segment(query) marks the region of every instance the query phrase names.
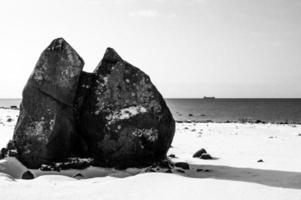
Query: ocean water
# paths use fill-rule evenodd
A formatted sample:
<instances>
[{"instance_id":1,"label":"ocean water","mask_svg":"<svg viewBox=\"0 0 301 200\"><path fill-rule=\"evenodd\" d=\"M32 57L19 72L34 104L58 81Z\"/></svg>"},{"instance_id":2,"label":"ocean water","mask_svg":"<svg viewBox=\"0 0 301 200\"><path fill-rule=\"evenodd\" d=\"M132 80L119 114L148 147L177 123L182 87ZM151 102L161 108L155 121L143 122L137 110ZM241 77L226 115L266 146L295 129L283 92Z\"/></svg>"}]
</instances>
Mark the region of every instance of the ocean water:
<instances>
[{"instance_id":1,"label":"ocean water","mask_svg":"<svg viewBox=\"0 0 301 200\"><path fill-rule=\"evenodd\" d=\"M0 99L0 107L9 108L11 106L15 106L19 107L20 103L21 103L21 99Z\"/></svg>"},{"instance_id":2,"label":"ocean water","mask_svg":"<svg viewBox=\"0 0 301 200\"><path fill-rule=\"evenodd\" d=\"M215 122L238 121L253 121L260 120L265 122L282 123L301 123L301 99L165 99L176 121L184 121L188 120L195 121L206 121L210 120ZM21 99L0 99L0 107L9 107L13 105L20 107L19 106Z\"/></svg>"},{"instance_id":3,"label":"ocean water","mask_svg":"<svg viewBox=\"0 0 301 200\"><path fill-rule=\"evenodd\" d=\"M174 117L178 121L186 120L197 121L206 121L211 120L216 122L237 121L253 121L260 120L265 122L282 123L301 123L301 99L167 99L167 103Z\"/></svg>"}]
</instances>

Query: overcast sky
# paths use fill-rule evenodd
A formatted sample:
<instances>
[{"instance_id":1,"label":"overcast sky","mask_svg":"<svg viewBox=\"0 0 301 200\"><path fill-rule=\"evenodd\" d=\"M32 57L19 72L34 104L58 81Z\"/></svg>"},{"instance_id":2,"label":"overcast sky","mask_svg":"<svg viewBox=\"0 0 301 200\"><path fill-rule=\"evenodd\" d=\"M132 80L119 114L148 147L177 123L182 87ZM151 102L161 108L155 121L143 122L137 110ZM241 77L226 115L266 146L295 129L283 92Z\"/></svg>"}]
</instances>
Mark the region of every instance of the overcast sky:
<instances>
[{"instance_id":1,"label":"overcast sky","mask_svg":"<svg viewBox=\"0 0 301 200\"><path fill-rule=\"evenodd\" d=\"M11 97L21 97L22 90L41 53L55 37L64 37L85 60L85 71L93 71L101 59L107 47L113 47L123 58L150 75L153 82L165 97L201 97L205 96L254 98L259 97L281 98L296 97L301 97L301 0L295 0L18 0L0 0L0 98Z\"/></svg>"}]
</instances>

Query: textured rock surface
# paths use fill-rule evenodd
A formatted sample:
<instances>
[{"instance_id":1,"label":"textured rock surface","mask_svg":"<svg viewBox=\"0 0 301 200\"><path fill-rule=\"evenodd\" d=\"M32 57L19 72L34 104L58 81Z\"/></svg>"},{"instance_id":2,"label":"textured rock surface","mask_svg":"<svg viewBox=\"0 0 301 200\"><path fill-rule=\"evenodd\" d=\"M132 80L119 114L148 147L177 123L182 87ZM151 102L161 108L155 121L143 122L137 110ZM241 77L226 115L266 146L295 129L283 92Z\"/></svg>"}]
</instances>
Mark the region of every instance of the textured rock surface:
<instances>
[{"instance_id":1,"label":"textured rock surface","mask_svg":"<svg viewBox=\"0 0 301 200\"><path fill-rule=\"evenodd\" d=\"M53 41L41 55L38 62L23 91L23 97L20 109L20 115L17 123L15 129L13 140L18 152L17 156L20 161L30 168L38 168L42 163L46 163L52 161L59 161L69 156L76 133L74 125L74 119L73 104L78 86L79 78L84 62L72 47L65 41L61 38Z\"/></svg>"},{"instance_id":2,"label":"textured rock surface","mask_svg":"<svg viewBox=\"0 0 301 200\"><path fill-rule=\"evenodd\" d=\"M81 124L81 130L88 145L89 151L98 162L99 165L106 166L122 167L137 166L146 166L165 157L174 135L175 127L175 122L164 100L161 95L145 73L125 61L112 49L108 48L103 59L95 71L97 75L88 96L83 105L82 112L80 120Z\"/></svg>"}]
</instances>

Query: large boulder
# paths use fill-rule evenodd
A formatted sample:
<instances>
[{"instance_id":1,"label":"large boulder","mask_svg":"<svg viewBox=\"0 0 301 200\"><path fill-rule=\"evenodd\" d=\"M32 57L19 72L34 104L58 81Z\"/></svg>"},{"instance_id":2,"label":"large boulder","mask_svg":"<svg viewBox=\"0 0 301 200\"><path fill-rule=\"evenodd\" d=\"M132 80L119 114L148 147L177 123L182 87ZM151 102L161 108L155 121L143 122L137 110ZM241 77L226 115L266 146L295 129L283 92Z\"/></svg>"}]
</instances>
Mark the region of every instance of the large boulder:
<instances>
[{"instance_id":1,"label":"large boulder","mask_svg":"<svg viewBox=\"0 0 301 200\"><path fill-rule=\"evenodd\" d=\"M79 79L84 63L82 59L72 47L62 38L58 38L51 43L42 53L23 91L23 97L21 105L19 118L15 128L13 139L14 144L17 149L17 158L29 168L38 168L43 163L58 161L62 160L70 156L76 136L75 123L73 105L78 86Z\"/></svg>"},{"instance_id":2,"label":"large boulder","mask_svg":"<svg viewBox=\"0 0 301 200\"><path fill-rule=\"evenodd\" d=\"M145 73L125 61L112 49L108 48L101 62L96 69L96 77L94 82L91 87L87 97L84 101L80 118L81 133L88 145L88 150L97 163L102 166L123 168L132 166L139 167L146 166L165 158L173 138L175 130L175 123L171 113L161 95Z\"/></svg>"}]
</instances>

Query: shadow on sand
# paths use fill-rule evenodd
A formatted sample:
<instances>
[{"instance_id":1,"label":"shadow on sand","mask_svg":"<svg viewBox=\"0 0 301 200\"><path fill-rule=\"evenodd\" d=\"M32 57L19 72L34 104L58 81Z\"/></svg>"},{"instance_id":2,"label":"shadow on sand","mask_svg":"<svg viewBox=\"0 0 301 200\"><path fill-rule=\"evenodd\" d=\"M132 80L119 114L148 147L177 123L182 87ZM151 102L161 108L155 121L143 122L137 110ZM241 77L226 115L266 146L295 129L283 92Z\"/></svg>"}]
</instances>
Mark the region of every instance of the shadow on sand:
<instances>
[{"instance_id":1,"label":"shadow on sand","mask_svg":"<svg viewBox=\"0 0 301 200\"><path fill-rule=\"evenodd\" d=\"M201 165L189 164L190 169L184 170L178 167L173 168L170 172L186 177L193 178L204 178L226 180L233 181L248 182L283 188L301 189L301 172L295 172L271 170L262 169L244 168L215 165ZM52 172L45 172L37 170L29 170L34 173L36 177L44 175L63 175L73 177L77 174L81 174L82 175L81 179L110 176L118 177L122 178L146 172L142 169L118 170L111 168L90 167L83 170L63 170L59 172L54 171ZM7 179L9 176L12 180L21 178L23 173L30 169L25 168L16 158L9 158L0 160L0 177ZM161 169L157 172L166 172L166 169Z\"/></svg>"},{"instance_id":2,"label":"shadow on sand","mask_svg":"<svg viewBox=\"0 0 301 200\"><path fill-rule=\"evenodd\" d=\"M190 164L190 169L185 171L185 173L177 173L187 177L196 178L211 178L224 180L235 181L248 182L261 184L269 186L285 188L297 189L301 189L301 173L299 172L280 171L272 170L259 169L247 168L242 168L226 166L210 165L196 165Z\"/></svg>"}]
</instances>

